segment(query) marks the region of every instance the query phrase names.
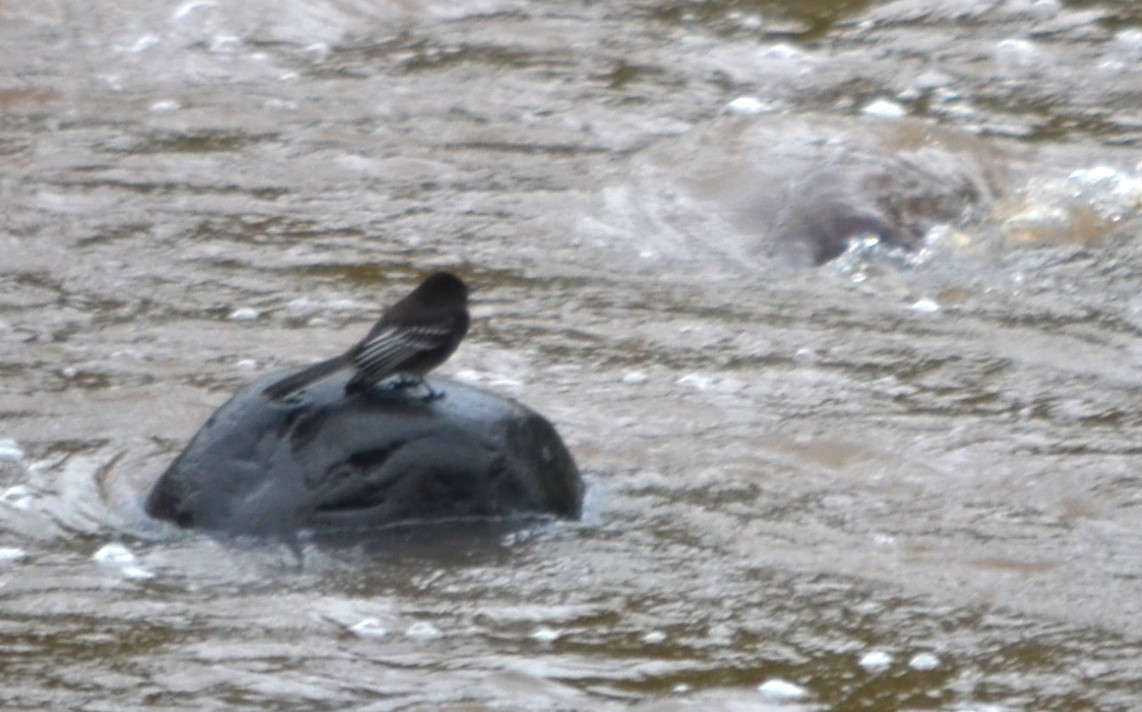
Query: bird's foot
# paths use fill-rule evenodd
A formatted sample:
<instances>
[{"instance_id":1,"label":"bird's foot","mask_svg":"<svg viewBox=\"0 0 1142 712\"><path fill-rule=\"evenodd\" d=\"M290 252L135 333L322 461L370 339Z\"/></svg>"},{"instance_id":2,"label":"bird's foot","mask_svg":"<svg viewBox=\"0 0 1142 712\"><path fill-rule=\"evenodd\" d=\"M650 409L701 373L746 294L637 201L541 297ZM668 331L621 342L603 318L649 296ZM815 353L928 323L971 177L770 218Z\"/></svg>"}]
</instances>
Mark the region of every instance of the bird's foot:
<instances>
[{"instance_id":1,"label":"bird's foot","mask_svg":"<svg viewBox=\"0 0 1142 712\"><path fill-rule=\"evenodd\" d=\"M430 401L442 398L446 395L444 391L436 391L422 378L417 378L405 376L398 376L388 382L387 389L392 391L403 390L411 388L422 387L425 392L420 398L425 401Z\"/></svg>"},{"instance_id":2,"label":"bird's foot","mask_svg":"<svg viewBox=\"0 0 1142 712\"><path fill-rule=\"evenodd\" d=\"M427 392L421 397L425 401L431 401L444 398L446 394L444 391L438 391L431 388L427 382L421 382Z\"/></svg>"}]
</instances>

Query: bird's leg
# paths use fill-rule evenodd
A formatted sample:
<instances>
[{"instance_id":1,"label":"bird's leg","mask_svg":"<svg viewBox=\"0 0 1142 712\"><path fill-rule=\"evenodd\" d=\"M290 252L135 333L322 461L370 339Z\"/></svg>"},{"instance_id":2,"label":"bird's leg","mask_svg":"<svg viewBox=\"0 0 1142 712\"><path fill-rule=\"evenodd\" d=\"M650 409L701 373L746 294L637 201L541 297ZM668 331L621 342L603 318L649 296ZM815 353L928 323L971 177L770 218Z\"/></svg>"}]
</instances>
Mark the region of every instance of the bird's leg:
<instances>
[{"instance_id":1,"label":"bird's leg","mask_svg":"<svg viewBox=\"0 0 1142 712\"><path fill-rule=\"evenodd\" d=\"M423 383L423 378L412 377L405 375L398 375L386 381L387 390L401 390L418 386Z\"/></svg>"}]
</instances>

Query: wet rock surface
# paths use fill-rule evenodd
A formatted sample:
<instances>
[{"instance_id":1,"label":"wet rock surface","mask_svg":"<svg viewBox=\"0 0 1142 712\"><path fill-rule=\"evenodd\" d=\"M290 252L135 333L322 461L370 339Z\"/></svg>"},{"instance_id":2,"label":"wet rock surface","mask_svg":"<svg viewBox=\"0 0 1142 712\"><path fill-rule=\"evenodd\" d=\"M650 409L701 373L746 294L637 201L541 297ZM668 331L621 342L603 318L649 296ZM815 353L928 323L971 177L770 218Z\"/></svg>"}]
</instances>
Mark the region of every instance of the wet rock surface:
<instances>
[{"instance_id":1,"label":"wet rock surface","mask_svg":"<svg viewBox=\"0 0 1142 712\"><path fill-rule=\"evenodd\" d=\"M184 527L236 534L289 536L302 532L365 536L386 525L456 519L554 517L578 518L584 492L576 465L549 421L522 405L449 379L430 378L427 382L445 396L427 400L414 389L385 390L380 388L360 397L345 397L345 377L332 377L280 402L270 403L260 391L275 378L259 380L230 399L207 422L155 484L146 501L147 513Z\"/></svg>"}]
</instances>

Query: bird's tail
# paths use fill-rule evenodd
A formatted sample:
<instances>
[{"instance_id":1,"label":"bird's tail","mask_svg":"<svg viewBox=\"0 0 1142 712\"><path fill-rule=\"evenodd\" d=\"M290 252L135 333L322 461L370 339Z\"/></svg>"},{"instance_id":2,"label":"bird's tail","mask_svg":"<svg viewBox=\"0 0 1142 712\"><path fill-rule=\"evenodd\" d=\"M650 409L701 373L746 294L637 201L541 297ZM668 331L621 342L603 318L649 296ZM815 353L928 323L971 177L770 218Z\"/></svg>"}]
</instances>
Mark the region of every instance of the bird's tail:
<instances>
[{"instance_id":1,"label":"bird's tail","mask_svg":"<svg viewBox=\"0 0 1142 712\"><path fill-rule=\"evenodd\" d=\"M312 383L326 377L348 365L348 359L342 355L312 365L296 373L286 377L272 384L263 390L263 394L270 400L279 400Z\"/></svg>"}]
</instances>

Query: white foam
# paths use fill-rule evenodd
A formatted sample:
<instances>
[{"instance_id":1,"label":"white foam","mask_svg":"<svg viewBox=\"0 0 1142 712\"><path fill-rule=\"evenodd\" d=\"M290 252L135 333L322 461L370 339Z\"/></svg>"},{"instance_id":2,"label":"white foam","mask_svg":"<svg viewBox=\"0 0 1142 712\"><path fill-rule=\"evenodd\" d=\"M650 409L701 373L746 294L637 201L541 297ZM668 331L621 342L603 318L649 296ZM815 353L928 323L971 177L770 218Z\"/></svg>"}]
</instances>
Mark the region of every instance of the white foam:
<instances>
[{"instance_id":1,"label":"white foam","mask_svg":"<svg viewBox=\"0 0 1142 712\"><path fill-rule=\"evenodd\" d=\"M410 625L406 632L406 637L414 640L425 641L440 638L443 634L438 628L429 622L420 621Z\"/></svg>"},{"instance_id":2,"label":"white foam","mask_svg":"<svg viewBox=\"0 0 1142 712\"><path fill-rule=\"evenodd\" d=\"M136 580L146 580L154 578L155 574L148 570L136 565L129 565L121 567L120 572L126 578Z\"/></svg>"},{"instance_id":3,"label":"white foam","mask_svg":"<svg viewBox=\"0 0 1142 712\"><path fill-rule=\"evenodd\" d=\"M190 0L177 8L173 14L173 19L177 21L183 20L191 13L200 8L209 7L213 7L218 4L212 0Z\"/></svg>"},{"instance_id":4,"label":"white foam","mask_svg":"<svg viewBox=\"0 0 1142 712\"><path fill-rule=\"evenodd\" d=\"M997 43L994 54L996 61L1009 67L1024 67L1036 61L1040 51L1032 41L1020 38L1007 38Z\"/></svg>"},{"instance_id":5,"label":"white foam","mask_svg":"<svg viewBox=\"0 0 1142 712\"><path fill-rule=\"evenodd\" d=\"M805 688L785 680L778 678L774 678L765 682L758 686L757 690L771 699L780 700L788 700L801 699L807 697L809 693Z\"/></svg>"},{"instance_id":6,"label":"white foam","mask_svg":"<svg viewBox=\"0 0 1142 712\"><path fill-rule=\"evenodd\" d=\"M240 307L231 312L228 318L234 321L243 321L256 319L260 316L260 312L258 310L251 307Z\"/></svg>"},{"instance_id":7,"label":"white foam","mask_svg":"<svg viewBox=\"0 0 1142 712\"><path fill-rule=\"evenodd\" d=\"M0 459L13 460L18 461L24 459L24 452L15 440L7 438L0 438Z\"/></svg>"},{"instance_id":8,"label":"white foam","mask_svg":"<svg viewBox=\"0 0 1142 712\"><path fill-rule=\"evenodd\" d=\"M621 383L628 385L638 385L645 384L649 379L648 375L642 371L629 371L624 373L620 379Z\"/></svg>"},{"instance_id":9,"label":"white foam","mask_svg":"<svg viewBox=\"0 0 1142 712\"><path fill-rule=\"evenodd\" d=\"M1118 171L1110 166L1102 165L1084 169L1077 169L1069 174L1068 179L1077 182L1087 185L1093 185L1107 182L1118 179L1120 175Z\"/></svg>"},{"instance_id":10,"label":"white foam","mask_svg":"<svg viewBox=\"0 0 1142 712\"><path fill-rule=\"evenodd\" d=\"M885 652L876 650L865 653L858 662L861 667L870 672L881 672L887 669L892 663L892 656Z\"/></svg>"},{"instance_id":11,"label":"white foam","mask_svg":"<svg viewBox=\"0 0 1142 712\"><path fill-rule=\"evenodd\" d=\"M766 48L760 52L760 56L772 59L787 60L798 60L808 57L806 53L794 45L783 43L779 43Z\"/></svg>"},{"instance_id":12,"label":"white foam","mask_svg":"<svg viewBox=\"0 0 1142 712\"><path fill-rule=\"evenodd\" d=\"M25 559L27 555L25 551L21 549L13 547L0 547L0 565L4 565L21 561Z\"/></svg>"},{"instance_id":13,"label":"white foam","mask_svg":"<svg viewBox=\"0 0 1142 712\"><path fill-rule=\"evenodd\" d=\"M382 626L380 620L374 617L369 617L361 620L348 628L350 632L357 636L379 638L387 635L387 630Z\"/></svg>"},{"instance_id":14,"label":"white foam","mask_svg":"<svg viewBox=\"0 0 1142 712\"><path fill-rule=\"evenodd\" d=\"M242 42L241 38L236 35L216 35L211 41L209 45L209 51L212 53L230 53L235 51L241 46Z\"/></svg>"},{"instance_id":15,"label":"white foam","mask_svg":"<svg viewBox=\"0 0 1142 712\"><path fill-rule=\"evenodd\" d=\"M19 510L28 510L35 497L31 489L24 485L15 485L0 493L0 503Z\"/></svg>"},{"instance_id":16,"label":"white foam","mask_svg":"<svg viewBox=\"0 0 1142 712\"><path fill-rule=\"evenodd\" d=\"M553 642L562 636L561 632L545 626L542 626L537 628L532 632L530 637L538 642L547 643Z\"/></svg>"},{"instance_id":17,"label":"white foam","mask_svg":"<svg viewBox=\"0 0 1142 712\"><path fill-rule=\"evenodd\" d=\"M117 47L118 51L129 53L138 53L150 48L160 43L160 38L153 34L145 34L137 39L131 44Z\"/></svg>"},{"instance_id":18,"label":"white foam","mask_svg":"<svg viewBox=\"0 0 1142 712\"><path fill-rule=\"evenodd\" d=\"M120 543L109 543L97 550L93 555L93 560L97 562L121 566L126 566L133 565L136 561L135 555L124 545Z\"/></svg>"},{"instance_id":19,"label":"white foam","mask_svg":"<svg viewBox=\"0 0 1142 712\"><path fill-rule=\"evenodd\" d=\"M701 391L711 390L721 379L717 376L707 375L695 373L691 373L681 377L675 382L679 385L686 386Z\"/></svg>"},{"instance_id":20,"label":"white foam","mask_svg":"<svg viewBox=\"0 0 1142 712\"><path fill-rule=\"evenodd\" d=\"M101 565L118 568L120 574L125 578L135 580L146 580L154 578L155 574L139 565L135 554L123 544L115 542L104 545L93 554L92 559Z\"/></svg>"},{"instance_id":21,"label":"white foam","mask_svg":"<svg viewBox=\"0 0 1142 712\"><path fill-rule=\"evenodd\" d=\"M728 103L725 108L728 113L742 115L756 115L764 113L768 113L776 111L778 107L774 103L765 101L755 96L739 96Z\"/></svg>"},{"instance_id":22,"label":"white foam","mask_svg":"<svg viewBox=\"0 0 1142 712\"><path fill-rule=\"evenodd\" d=\"M864 107L861 111L865 115L883 118L899 118L904 117L907 113L906 108L899 103L884 99L878 99Z\"/></svg>"},{"instance_id":23,"label":"white foam","mask_svg":"<svg viewBox=\"0 0 1142 712\"><path fill-rule=\"evenodd\" d=\"M908 308L912 311L920 313L937 313L942 309L938 302L930 298L921 298L909 306Z\"/></svg>"},{"instance_id":24,"label":"white foam","mask_svg":"<svg viewBox=\"0 0 1142 712\"><path fill-rule=\"evenodd\" d=\"M331 48L327 43L321 42L316 42L305 47L302 51L313 59L314 62L319 63L323 62L327 59L331 52Z\"/></svg>"},{"instance_id":25,"label":"white foam","mask_svg":"<svg viewBox=\"0 0 1142 712\"><path fill-rule=\"evenodd\" d=\"M933 654L924 652L926 653L919 653L912 657L908 663L909 667L915 670L926 671L936 669L940 664L939 658Z\"/></svg>"}]
</instances>

